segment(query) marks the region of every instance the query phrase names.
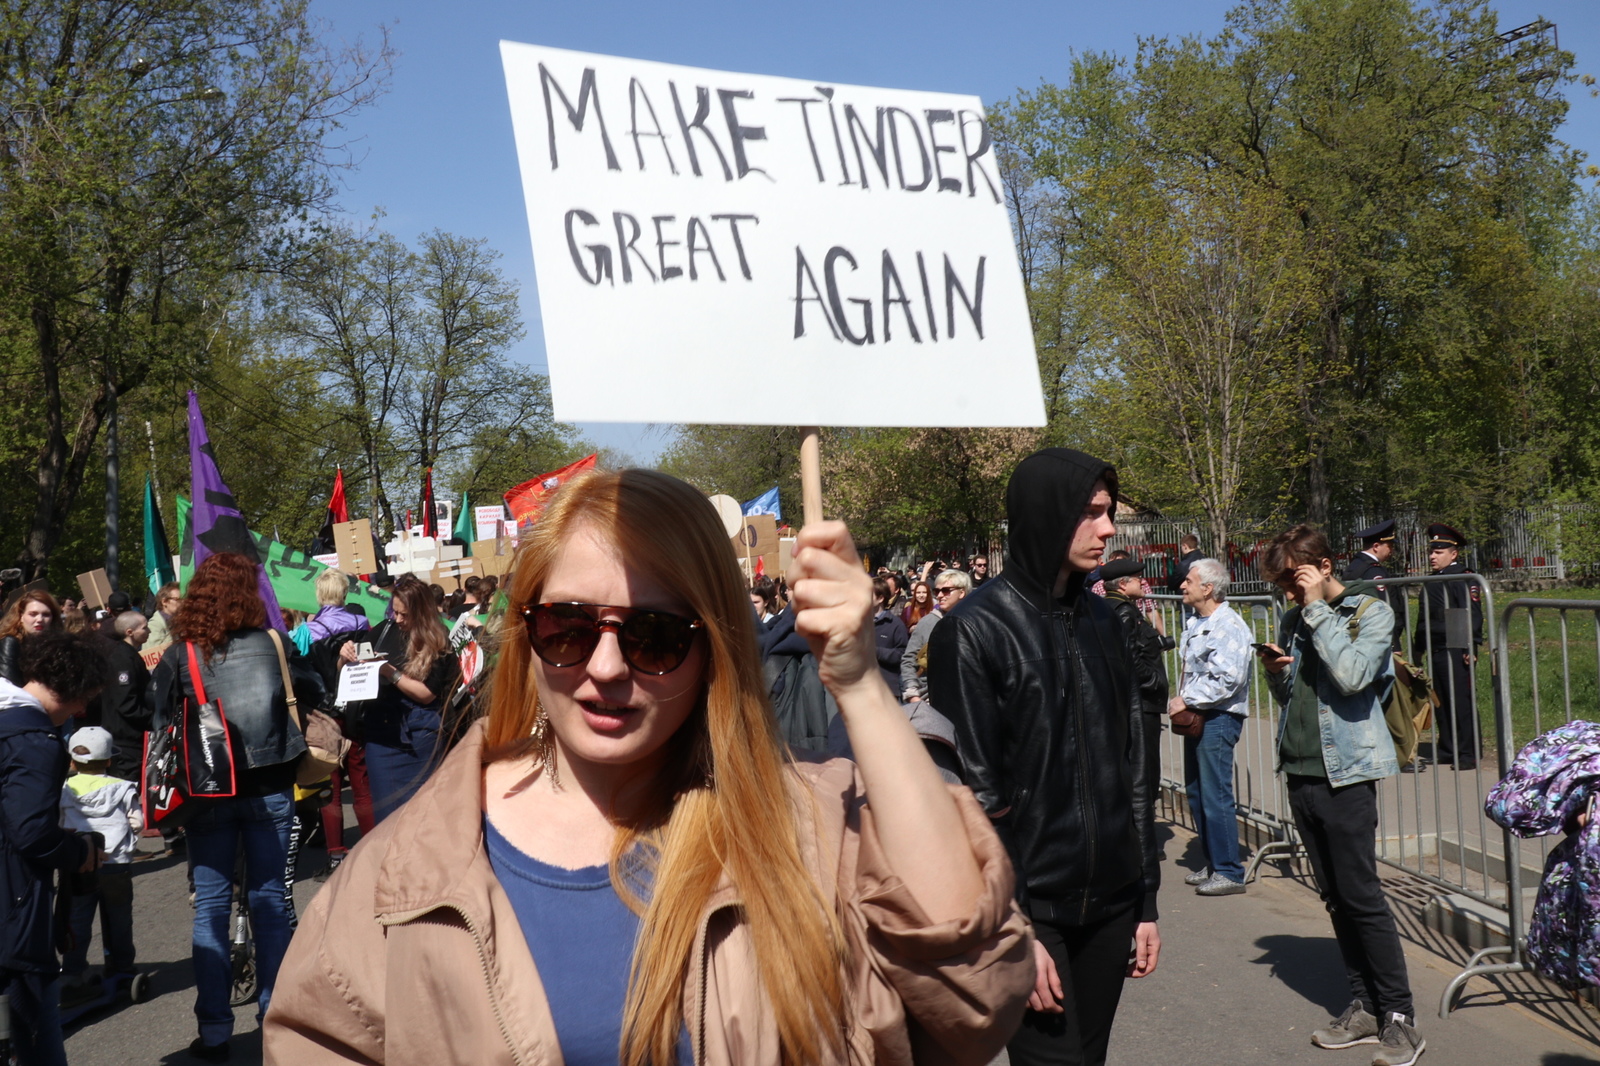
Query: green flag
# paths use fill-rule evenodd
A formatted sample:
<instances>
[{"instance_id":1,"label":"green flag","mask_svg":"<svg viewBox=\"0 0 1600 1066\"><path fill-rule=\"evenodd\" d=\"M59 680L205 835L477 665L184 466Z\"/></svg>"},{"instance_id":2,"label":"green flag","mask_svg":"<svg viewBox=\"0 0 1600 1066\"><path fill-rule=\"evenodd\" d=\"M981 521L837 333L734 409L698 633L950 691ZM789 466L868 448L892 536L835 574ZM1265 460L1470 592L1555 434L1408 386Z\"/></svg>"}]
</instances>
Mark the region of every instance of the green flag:
<instances>
[{"instance_id":1,"label":"green flag","mask_svg":"<svg viewBox=\"0 0 1600 1066\"><path fill-rule=\"evenodd\" d=\"M153 594L162 586L175 580L172 563L172 554L167 540L159 510L156 505L151 477L147 476L145 488L143 520L144 528L144 567L149 591Z\"/></svg>"},{"instance_id":2,"label":"green flag","mask_svg":"<svg viewBox=\"0 0 1600 1066\"><path fill-rule=\"evenodd\" d=\"M472 513L469 503L468 495L464 490L457 513L456 520L452 533L453 538L461 542L464 546L464 554L470 557L473 538L473 526Z\"/></svg>"},{"instance_id":3,"label":"green flag","mask_svg":"<svg viewBox=\"0 0 1600 1066\"><path fill-rule=\"evenodd\" d=\"M327 567L310 556L254 531L249 531L266 574L281 607L313 614L320 608L315 592L316 577ZM346 603L359 607L374 625L383 619L389 604L388 596L368 592L366 584L358 583L349 594ZM177 502L180 536L186 549L190 520L190 502L179 496ZM182 557L180 578L186 588L193 571L192 553L185 550Z\"/></svg>"}]
</instances>

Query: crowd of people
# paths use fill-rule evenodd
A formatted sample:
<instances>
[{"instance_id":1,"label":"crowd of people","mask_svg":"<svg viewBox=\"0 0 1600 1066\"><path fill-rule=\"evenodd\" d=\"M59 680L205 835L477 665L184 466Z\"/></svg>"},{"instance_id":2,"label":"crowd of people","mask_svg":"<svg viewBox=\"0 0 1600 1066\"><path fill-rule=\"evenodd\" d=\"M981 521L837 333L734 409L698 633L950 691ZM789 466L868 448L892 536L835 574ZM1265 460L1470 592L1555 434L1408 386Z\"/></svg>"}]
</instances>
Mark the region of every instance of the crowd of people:
<instances>
[{"instance_id":1,"label":"crowd of people","mask_svg":"<svg viewBox=\"0 0 1600 1066\"><path fill-rule=\"evenodd\" d=\"M1307 525L1285 531L1263 553L1262 572L1291 602L1274 643L1260 643L1228 601L1229 570L1188 543L1181 561L1182 633L1168 633L1140 559L1105 549L1116 528L1117 470L1081 452L1051 448L1023 459L1008 485L1006 566L993 576L985 554L866 574L842 524L802 528L787 578L744 580L711 504L690 485L650 470L586 474L565 484L523 539L506 584L474 577L455 595L402 576L381 619L347 602L351 578L329 569L317 579L318 610L270 631L254 561L227 552L204 559L185 587L158 588L147 615L119 601L68 625L68 609L42 591L23 593L0 622L0 852L7 882L0 970L9 980L20 1062L64 1064L58 1007L135 968L132 869L140 833L162 832L166 854L186 856L194 896L195 1058L225 1061L235 1021L228 999L228 922L236 890L248 900L269 1063L473 1063L558 1047L567 1063L914 1061L925 1050L956 1062L987 1063L1004 1047L1015 1063L1104 1063L1124 982L1159 968L1158 744L1167 727L1183 736L1185 786L1205 862L1187 881L1203 897L1244 893L1231 770L1256 668L1282 709L1277 752L1349 977L1352 1005L1311 1037L1322 1048L1375 1044L1374 1066L1410 1066L1423 1052L1395 925L1375 872L1375 781L1400 769L1382 719L1398 626L1389 599L1371 580L1340 581L1328 539ZM237 784L226 798L197 796L183 829L143 826L140 753L146 736L205 703L223 708ZM299 803L312 707L332 714L348 746L315 804ZM296 841L320 832L332 874L304 917L292 903ZM48 918L56 873L81 875L64 944L53 943ZM337 699L345 669L376 664L376 699ZM493 670L463 671L457 634L481 630ZM105 965L94 979L85 952L98 910ZM350 850L340 795L348 784L363 846Z\"/></svg>"}]
</instances>

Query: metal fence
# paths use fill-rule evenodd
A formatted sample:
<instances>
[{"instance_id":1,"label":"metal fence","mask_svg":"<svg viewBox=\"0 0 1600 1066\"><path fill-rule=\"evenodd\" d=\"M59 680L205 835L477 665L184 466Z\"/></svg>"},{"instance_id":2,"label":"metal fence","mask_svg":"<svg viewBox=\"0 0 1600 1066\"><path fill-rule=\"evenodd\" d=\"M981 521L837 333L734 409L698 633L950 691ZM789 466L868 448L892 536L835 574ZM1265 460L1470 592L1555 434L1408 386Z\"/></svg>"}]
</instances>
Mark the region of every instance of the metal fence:
<instances>
[{"instance_id":1,"label":"metal fence","mask_svg":"<svg viewBox=\"0 0 1600 1066\"><path fill-rule=\"evenodd\" d=\"M1509 766L1521 746L1542 733L1574 719L1600 717L1600 601L1525 598L1508 602L1499 617L1498 640L1493 643L1494 740L1499 770L1490 776L1491 783ZM1465 983L1473 977L1522 972L1530 969L1526 954L1525 930L1533 891L1524 885L1538 883L1556 838L1519 839L1500 829L1498 843L1508 944L1480 949L1444 991L1439 1012L1446 1017ZM1597 1001L1593 988L1586 997L1592 1006Z\"/></svg>"},{"instance_id":2,"label":"metal fence","mask_svg":"<svg viewBox=\"0 0 1600 1066\"><path fill-rule=\"evenodd\" d=\"M1291 854L1297 843L1282 776L1276 772L1276 744L1279 710L1260 671L1253 671L1248 698L1248 713L1234 757L1234 793L1238 817L1253 854L1245 877L1250 881L1262 861L1276 854ZM1168 820L1194 830L1195 823L1184 798L1184 739L1164 729L1161 745L1161 779L1162 813ZM1251 627L1254 642L1275 643L1282 602L1268 596L1230 596L1228 602ZM1176 641L1182 632L1185 613L1180 597L1160 593L1151 597L1156 603L1164 632ZM1181 672L1178 647L1167 653L1167 670L1175 694Z\"/></svg>"},{"instance_id":3,"label":"metal fence","mask_svg":"<svg viewBox=\"0 0 1600 1066\"><path fill-rule=\"evenodd\" d=\"M1524 886L1537 883L1553 840L1521 841L1487 819L1483 799L1522 745L1545 730L1575 718L1600 716L1600 601L1517 599L1497 613L1492 588L1481 574L1401 578L1384 582L1401 616L1396 642L1406 658L1429 673L1442 703L1420 741L1423 766L1378 782L1379 820L1376 851L1379 861L1502 916L1510 944L1479 950L1449 985L1440 1003L1441 1017L1448 1014L1461 988L1471 977L1525 971L1524 930L1530 900ZM1247 719L1234 759L1235 801L1242 836L1253 849L1245 880L1253 880L1262 861L1295 858L1301 851L1282 776L1276 772L1276 742L1280 713L1258 669L1250 682ZM1185 794L1183 739L1165 731L1161 751L1163 815L1193 830ZM1264 595L1228 598L1260 642L1275 642L1284 602ZM1167 634L1179 636L1184 611L1177 596L1153 597ZM1178 648L1166 660L1175 693L1180 679ZM1453 586L1462 605L1426 595ZM1473 603L1481 613L1481 633L1475 633Z\"/></svg>"},{"instance_id":4,"label":"metal fence","mask_svg":"<svg viewBox=\"0 0 1600 1066\"><path fill-rule=\"evenodd\" d=\"M1228 566L1235 591L1270 594L1272 586L1261 579L1256 566L1262 548L1286 523L1268 523L1255 519L1241 519L1230 530L1225 551L1209 544L1209 523L1204 519L1148 513L1118 513L1118 533L1108 544L1108 550L1123 549L1153 565L1146 569L1151 581L1164 588L1181 553L1178 547L1184 534L1196 534L1206 549ZM1471 569L1504 577L1544 578L1564 580L1594 569L1586 564L1574 564L1563 556L1562 528L1595 521L1596 505L1587 503L1561 503L1508 510L1494 517L1493 531L1463 551L1462 559ZM1416 570L1426 569L1429 517L1418 511L1394 512L1396 566ZM1324 529L1335 548L1346 548L1346 558L1359 550L1353 534L1378 520L1361 514L1328 523Z\"/></svg>"}]
</instances>

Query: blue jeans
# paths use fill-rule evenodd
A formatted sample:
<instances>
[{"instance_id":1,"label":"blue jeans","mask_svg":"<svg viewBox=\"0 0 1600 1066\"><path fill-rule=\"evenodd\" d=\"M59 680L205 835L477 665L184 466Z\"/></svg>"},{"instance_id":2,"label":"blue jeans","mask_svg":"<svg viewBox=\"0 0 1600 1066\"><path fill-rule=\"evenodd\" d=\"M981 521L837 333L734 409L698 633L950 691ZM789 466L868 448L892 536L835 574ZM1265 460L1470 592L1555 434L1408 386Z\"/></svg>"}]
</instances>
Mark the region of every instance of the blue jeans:
<instances>
[{"instance_id":1,"label":"blue jeans","mask_svg":"<svg viewBox=\"0 0 1600 1066\"><path fill-rule=\"evenodd\" d=\"M380 822L410 799L434 768L439 736L440 713L436 708L408 706L399 720L386 723L386 729L369 720L365 748L365 758L375 821Z\"/></svg>"},{"instance_id":2,"label":"blue jeans","mask_svg":"<svg viewBox=\"0 0 1600 1066\"><path fill-rule=\"evenodd\" d=\"M192 954L197 990L195 1009L202 1041L210 1046L222 1043L232 1036L234 1017L229 1001L232 982L230 958L230 919L236 862L242 842L245 880L259 986L258 1019L267 1012L275 979L291 937L290 916L285 897L285 876L293 808L292 790L265 795L203 801L203 809L187 826L188 849L194 877L195 901Z\"/></svg>"},{"instance_id":3,"label":"blue jeans","mask_svg":"<svg viewBox=\"0 0 1600 1066\"><path fill-rule=\"evenodd\" d=\"M1208 712L1201 738L1184 738L1184 766L1187 797L1208 865L1214 873L1240 883L1244 881L1244 871L1239 859L1238 828L1233 791L1233 753L1242 731L1243 717L1225 712Z\"/></svg>"},{"instance_id":4,"label":"blue jeans","mask_svg":"<svg viewBox=\"0 0 1600 1066\"><path fill-rule=\"evenodd\" d=\"M8 997L12 1031L13 1048L19 1066L67 1066L59 1009L60 981L58 977L46 977L41 974L0 971L0 988Z\"/></svg>"},{"instance_id":5,"label":"blue jeans","mask_svg":"<svg viewBox=\"0 0 1600 1066\"><path fill-rule=\"evenodd\" d=\"M86 973L88 965L87 955L96 911L100 913L105 974L133 973L135 953L134 941L132 866L127 863L106 863L96 874L96 891L92 894L72 898L70 922L74 944L63 960L63 972L71 978Z\"/></svg>"}]
</instances>

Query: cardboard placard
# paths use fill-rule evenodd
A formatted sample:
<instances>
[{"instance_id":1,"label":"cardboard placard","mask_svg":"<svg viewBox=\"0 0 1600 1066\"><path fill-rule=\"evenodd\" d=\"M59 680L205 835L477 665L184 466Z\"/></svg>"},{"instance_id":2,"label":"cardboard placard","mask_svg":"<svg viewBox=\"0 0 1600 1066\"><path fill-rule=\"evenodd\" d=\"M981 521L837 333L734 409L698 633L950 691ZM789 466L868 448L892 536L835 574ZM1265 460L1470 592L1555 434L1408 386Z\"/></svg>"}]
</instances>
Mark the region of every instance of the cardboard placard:
<instances>
[{"instance_id":1,"label":"cardboard placard","mask_svg":"<svg viewBox=\"0 0 1600 1066\"><path fill-rule=\"evenodd\" d=\"M795 546L797 538L793 537L780 537L778 554L779 566L778 572L786 577L792 565Z\"/></svg>"},{"instance_id":2,"label":"cardboard placard","mask_svg":"<svg viewBox=\"0 0 1600 1066\"><path fill-rule=\"evenodd\" d=\"M414 536L407 530L400 530L385 547L385 553L388 558L387 569L391 575L397 576L403 573L424 574L432 570L439 557L438 544L433 538Z\"/></svg>"},{"instance_id":3,"label":"cardboard placard","mask_svg":"<svg viewBox=\"0 0 1600 1066\"><path fill-rule=\"evenodd\" d=\"M752 581L758 576L764 576L776 579L779 575L777 553L762 556L740 557L739 564L747 582ZM756 564L759 560L761 574L757 575L758 568Z\"/></svg>"},{"instance_id":4,"label":"cardboard placard","mask_svg":"<svg viewBox=\"0 0 1600 1066\"><path fill-rule=\"evenodd\" d=\"M740 530L733 538L736 552L742 557L776 555L779 541L775 518L769 514L743 516Z\"/></svg>"},{"instance_id":5,"label":"cardboard placard","mask_svg":"<svg viewBox=\"0 0 1600 1066\"><path fill-rule=\"evenodd\" d=\"M856 86L709 70L502 41L501 46L532 240L555 417L560 420L864 426L1040 426L1046 422L1034 343L1003 186L983 105L975 96ZM867 366L875 378L964 380L981 365L983 388L932 390L915 404L884 404L874 390L838 387ZM751 352L784 369L784 404L750 404Z\"/></svg>"},{"instance_id":6,"label":"cardboard placard","mask_svg":"<svg viewBox=\"0 0 1600 1066\"><path fill-rule=\"evenodd\" d=\"M473 543L471 552L473 560L479 564L482 576L503 576L510 571L514 558L514 547L509 538L502 537L489 540L481 540Z\"/></svg>"},{"instance_id":7,"label":"cardboard placard","mask_svg":"<svg viewBox=\"0 0 1600 1066\"><path fill-rule=\"evenodd\" d=\"M429 583L440 585L447 593L459 590L467 579L481 575L474 558L458 558L439 561L423 579Z\"/></svg>"},{"instance_id":8,"label":"cardboard placard","mask_svg":"<svg viewBox=\"0 0 1600 1066\"><path fill-rule=\"evenodd\" d=\"M80 590L83 604L98 610L103 609L112 591L106 569L100 568L77 576L76 580Z\"/></svg>"},{"instance_id":9,"label":"cardboard placard","mask_svg":"<svg viewBox=\"0 0 1600 1066\"><path fill-rule=\"evenodd\" d=\"M339 569L349 575L368 574L378 572L370 521L365 518L349 522L333 524L333 539Z\"/></svg>"}]
</instances>

